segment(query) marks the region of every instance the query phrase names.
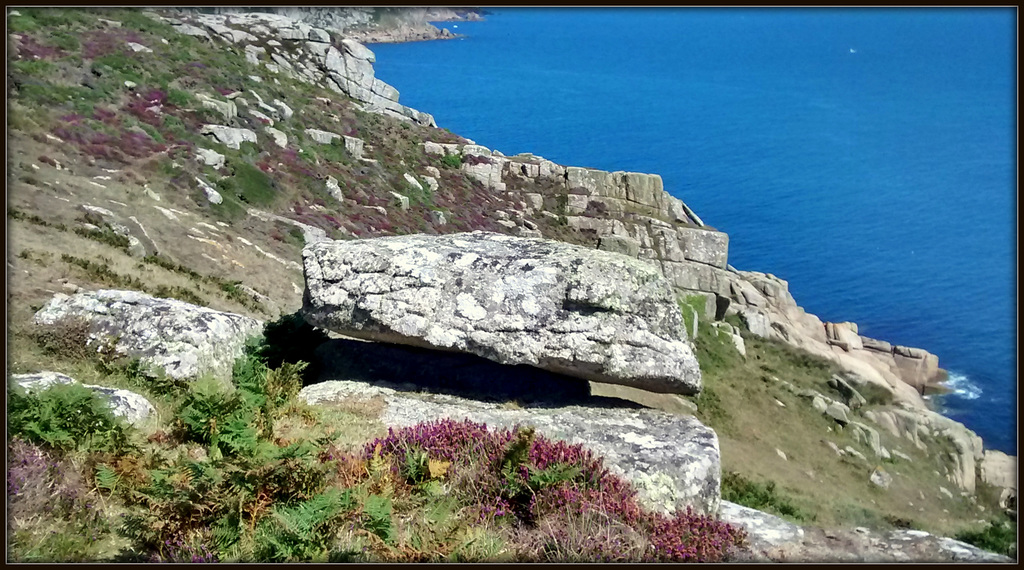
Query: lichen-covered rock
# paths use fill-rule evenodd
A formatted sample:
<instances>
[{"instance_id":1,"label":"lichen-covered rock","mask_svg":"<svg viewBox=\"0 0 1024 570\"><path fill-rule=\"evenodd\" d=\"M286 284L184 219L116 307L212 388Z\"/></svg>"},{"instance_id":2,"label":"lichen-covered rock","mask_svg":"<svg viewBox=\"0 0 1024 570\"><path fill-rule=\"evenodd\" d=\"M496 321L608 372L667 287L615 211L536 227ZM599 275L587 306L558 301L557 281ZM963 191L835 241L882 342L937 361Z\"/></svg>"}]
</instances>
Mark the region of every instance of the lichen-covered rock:
<instances>
[{"instance_id":1,"label":"lichen-covered rock","mask_svg":"<svg viewBox=\"0 0 1024 570\"><path fill-rule=\"evenodd\" d=\"M795 542L801 540L804 535L804 530L799 526L767 513L727 501L722 500L719 514L720 519L726 522L743 528L747 533L748 548L755 548L759 549L779 546L783 544Z\"/></svg>"},{"instance_id":2,"label":"lichen-covered rock","mask_svg":"<svg viewBox=\"0 0 1024 570\"><path fill-rule=\"evenodd\" d=\"M71 295L57 294L34 316L36 324L51 325L64 319L79 317L89 321L91 339L111 342L118 353L140 359L144 364L157 366L174 378L192 378L208 373L222 380L229 380L234 360L241 356L246 339L262 332L262 322L240 315L221 312L172 299L157 298L135 291L99 290Z\"/></svg>"},{"instance_id":3,"label":"lichen-covered rock","mask_svg":"<svg viewBox=\"0 0 1024 570\"><path fill-rule=\"evenodd\" d=\"M155 413L155 409L146 398L134 392L94 385L83 385L87 388L101 395L107 402L112 412L116 416L124 418L129 424L139 425ZM10 375L13 381L30 393L44 390L52 386L62 384L78 384L78 381L64 374L48 371L43 371L36 373Z\"/></svg>"},{"instance_id":4,"label":"lichen-covered rock","mask_svg":"<svg viewBox=\"0 0 1024 570\"><path fill-rule=\"evenodd\" d=\"M472 353L505 364L525 364L593 381L629 385L651 391L692 394L701 390L700 370L685 332L673 290L654 268L635 259L548 240L519 238L484 231L442 236L418 235L317 243L306 247L303 253L307 288L303 308L306 320L317 327L360 338Z\"/></svg>"},{"instance_id":5,"label":"lichen-covered rock","mask_svg":"<svg viewBox=\"0 0 1024 570\"><path fill-rule=\"evenodd\" d=\"M697 512L713 514L718 511L720 499L720 452L716 434L693 417L681 417L654 410L588 407L579 405L514 409L504 409L501 404L472 400L451 395L398 391L392 388L351 381L327 381L304 387L298 397L311 404L327 401L376 397L385 399L387 406L380 419L385 425L399 427L446 418L465 419L499 428L530 424L546 437L584 446L604 458L605 465L631 482L638 491L638 497L647 507L660 512L671 513L691 507Z\"/></svg>"}]
</instances>

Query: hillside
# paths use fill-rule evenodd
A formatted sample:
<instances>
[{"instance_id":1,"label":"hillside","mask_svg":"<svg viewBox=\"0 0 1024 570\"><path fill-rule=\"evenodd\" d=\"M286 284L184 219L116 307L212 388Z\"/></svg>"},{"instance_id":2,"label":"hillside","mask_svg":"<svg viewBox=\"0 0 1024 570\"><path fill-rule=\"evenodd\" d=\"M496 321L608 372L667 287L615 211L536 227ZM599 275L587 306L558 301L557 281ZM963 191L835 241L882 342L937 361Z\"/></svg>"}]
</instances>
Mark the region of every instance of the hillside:
<instances>
[{"instance_id":1,"label":"hillside","mask_svg":"<svg viewBox=\"0 0 1024 570\"><path fill-rule=\"evenodd\" d=\"M130 363L82 347L73 329L49 330L33 318L56 295L109 289L133 290L279 325L286 333L264 344L313 364L294 372L307 385L323 380L372 382L376 395L313 412L294 401L277 409L270 430L282 449L303 437L351 451L388 434L382 409L431 407L386 391L410 383L429 386L440 356L333 339L298 324L306 290L302 250L308 243L412 234L440 235L480 230L524 238L545 238L627 256L651 266L673 286L704 385L698 396L662 394L593 381L581 397L614 399L627 409L650 408L676 418L693 416L716 433L721 457L721 499L773 513L814 532L866 534L915 529L943 536L1003 535L1016 514L1016 459L989 450L969 429L929 410L922 396L943 378L937 358L923 350L859 336L855 323L824 323L799 308L782 279L728 265L728 239L664 189L660 176L560 165L533 155L505 156L437 126L427 110L408 109L394 88L374 77L372 50L326 26L278 15L112 10L19 9L8 15L8 375L53 370L86 384L137 391L154 402L157 424L146 427L145 457L216 449L167 438L187 389L170 381L166 390ZM424 524L398 539L379 528L365 543L380 560L434 560L453 555L452 538L467 529L454 523L449 537L426 538ZM67 460L84 474L88 497L103 498L110 518L147 503L96 475L115 456L77 452ZM111 526L92 526L101 538L95 546L53 546L63 559L113 560L128 549L141 556L153 537L125 536ZM16 520L9 560L47 559L29 546L37 534L68 522ZM540 538L511 538L489 528L473 548L455 549L470 560L500 559L498 543L532 544ZM511 415L536 408L526 395L489 395ZM436 464L414 488L393 487L415 497L445 470ZM652 515L649 540L657 544L666 523ZM377 479L369 496L382 497L385 486ZM297 546L282 558L306 559ZM573 542L580 560L593 552ZM125 482L134 469L117 464ZM418 517L426 506L404 503ZM449 396L471 399L464 387Z\"/></svg>"}]
</instances>

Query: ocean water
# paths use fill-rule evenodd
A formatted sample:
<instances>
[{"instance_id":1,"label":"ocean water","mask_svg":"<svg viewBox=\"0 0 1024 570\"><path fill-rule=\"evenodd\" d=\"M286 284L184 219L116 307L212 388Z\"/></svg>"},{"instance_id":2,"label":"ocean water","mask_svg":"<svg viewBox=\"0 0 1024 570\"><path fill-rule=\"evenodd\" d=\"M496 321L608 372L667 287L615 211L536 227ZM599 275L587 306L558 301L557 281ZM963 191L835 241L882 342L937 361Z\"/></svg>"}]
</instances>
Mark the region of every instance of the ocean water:
<instances>
[{"instance_id":1,"label":"ocean water","mask_svg":"<svg viewBox=\"0 0 1024 570\"><path fill-rule=\"evenodd\" d=\"M730 263L739 269L769 272L787 280L798 304L827 321L856 321L864 335L926 349L938 355L955 392L936 400L943 412L981 434L987 447L1016 454L1016 42L1014 9L704 9L688 8L600 9L511 8L495 10L481 22L439 23L467 37L458 40L369 46L377 55L376 75L400 90L402 103L434 115L439 125L506 154L531 152L562 164L661 174L667 190L690 205L706 223L730 234Z\"/></svg>"}]
</instances>

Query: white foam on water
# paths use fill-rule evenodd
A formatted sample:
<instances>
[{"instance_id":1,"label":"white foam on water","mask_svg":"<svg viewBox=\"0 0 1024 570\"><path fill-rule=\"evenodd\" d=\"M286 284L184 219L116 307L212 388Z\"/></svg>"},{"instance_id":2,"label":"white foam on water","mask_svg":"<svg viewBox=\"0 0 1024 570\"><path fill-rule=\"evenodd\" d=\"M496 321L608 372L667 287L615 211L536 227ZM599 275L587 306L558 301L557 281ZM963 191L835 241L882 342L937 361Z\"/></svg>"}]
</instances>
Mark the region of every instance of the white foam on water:
<instances>
[{"instance_id":1,"label":"white foam on water","mask_svg":"<svg viewBox=\"0 0 1024 570\"><path fill-rule=\"evenodd\" d=\"M980 397L983 392L981 388L975 384L971 382L967 376L962 374L950 371L947 380L943 383L951 390L953 394L963 399L970 400L974 400Z\"/></svg>"}]
</instances>

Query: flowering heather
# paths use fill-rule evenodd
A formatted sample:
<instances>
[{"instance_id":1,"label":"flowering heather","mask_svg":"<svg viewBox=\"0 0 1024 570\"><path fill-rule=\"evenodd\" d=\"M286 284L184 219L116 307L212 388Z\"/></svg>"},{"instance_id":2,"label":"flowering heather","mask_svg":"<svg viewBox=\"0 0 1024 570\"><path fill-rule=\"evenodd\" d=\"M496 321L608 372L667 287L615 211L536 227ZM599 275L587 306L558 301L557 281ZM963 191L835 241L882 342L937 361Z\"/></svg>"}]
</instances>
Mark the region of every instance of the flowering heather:
<instances>
[{"instance_id":1,"label":"flowering heather","mask_svg":"<svg viewBox=\"0 0 1024 570\"><path fill-rule=\"evenodd\" d=\"M163 544L160 552L154 553L151 557L150 562L193 563L215 563L219 561L215 553L211 551L204 545L197 547L185 543L179 540L165 540Z\"/></svg>"},{"instance_id":2,"label":"flowering heather","mask_svg":"<svg viewBox=\"0 0 1024 570\"><path fill-rule=\"evenodd\" d=\"M631 528L647 536L651 547L638 554L632 541L623 539L623 532L598 534L552 531L552 540L572 543L571 554L560 548L548 549L542 557L551 561L586 556L596 560L636 560L670 562L721 560L731 546L739 543L743 537L742 531L711 517L695 514L691 511L671 517L647 511L637 501L635 491L630 484L604 467L602 459L580 445L551 440L521 428L490 431L485 424L445 419L395 430L390 428L387 437L377 439L364 446L363 455L367 461L377 455L393 459L392 471L398 472L398 465L409 453L424 452L429 458L451 462L450 480L469 483L455 475L472 473L472 497L481 521L508 518L528 527L568 512L606 521L617 528ZM518 442L530 445L521 465L510 459Z\"/></svg>"},{"instance_id":3,"label":"flowering heather","mask_svg":"<svg viewBox=\"0 0 1024 570\"><path fill-rule=\"evenodd\" d=\"M485 156L479 155L467 154L462 157L463 164L475 165L486 164L494 164L494 161L490 158Z\"/></svg>"},{"instance_id":4,"label":"flowering heather","mask_svg":"<svg viewBox=\"0 0 1024 570\"><path fill-rule=\"evenodd\" d=\"M126 43L128 40L122 38L120 34L107 30L102 31L87 32L82 39L82 56L88 59L93 59L112 54L126 51Z\"/></svg>"},{"instance_id":5,"label":"flowering heather","mask_svg":"<svg viewBox=\"0 0 1024 570\"><path fill-rule=\"evenodd\" d=\"M55 58L64 55L64 51L59 48L38 43L33 37L25 35L21 37L17 47L18 59L42 59Z\"/></svg>"}]
</instances>

